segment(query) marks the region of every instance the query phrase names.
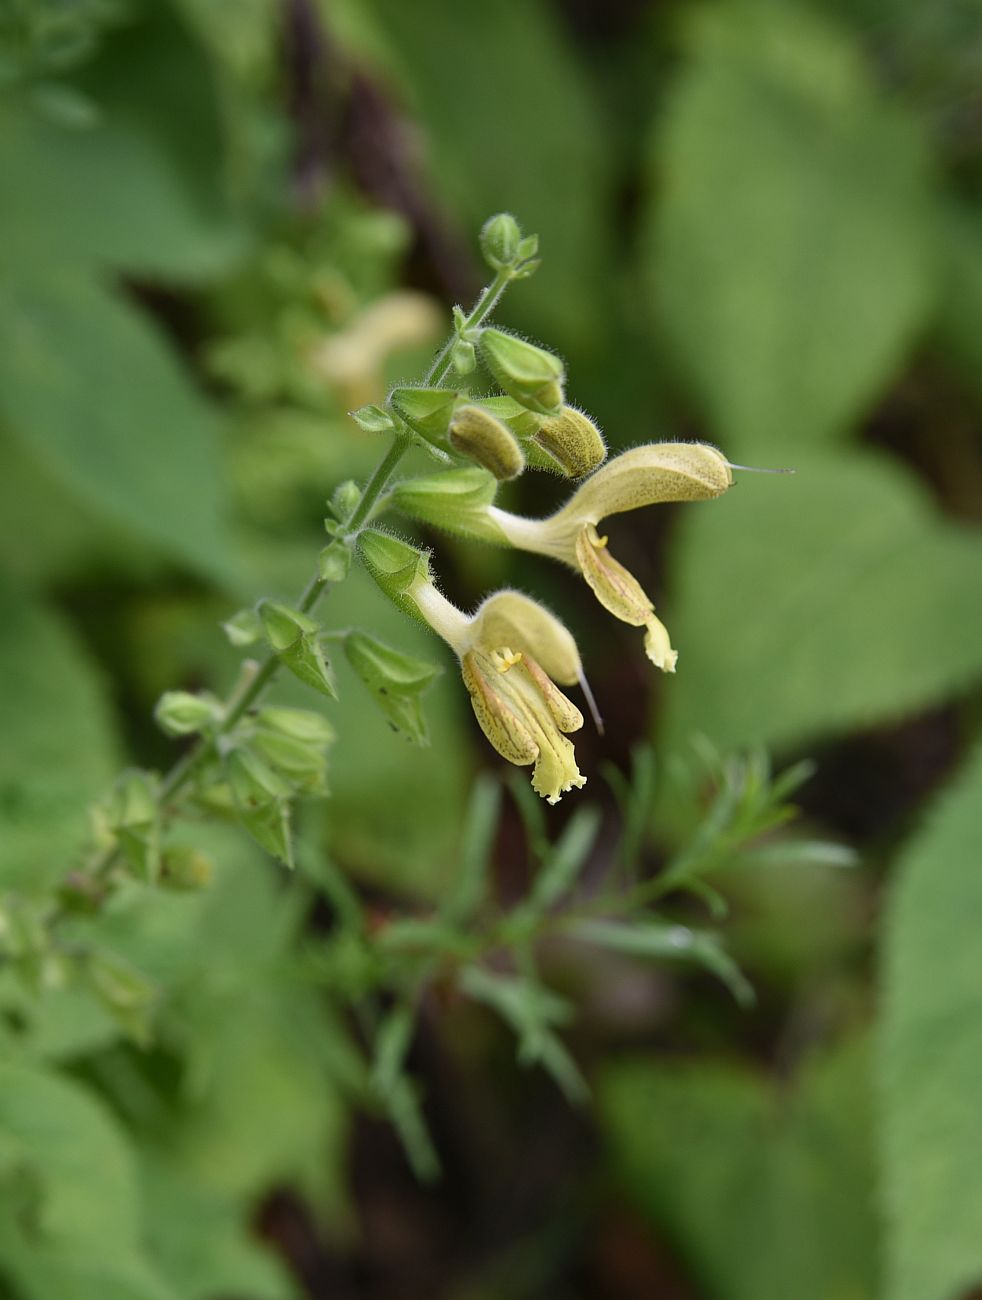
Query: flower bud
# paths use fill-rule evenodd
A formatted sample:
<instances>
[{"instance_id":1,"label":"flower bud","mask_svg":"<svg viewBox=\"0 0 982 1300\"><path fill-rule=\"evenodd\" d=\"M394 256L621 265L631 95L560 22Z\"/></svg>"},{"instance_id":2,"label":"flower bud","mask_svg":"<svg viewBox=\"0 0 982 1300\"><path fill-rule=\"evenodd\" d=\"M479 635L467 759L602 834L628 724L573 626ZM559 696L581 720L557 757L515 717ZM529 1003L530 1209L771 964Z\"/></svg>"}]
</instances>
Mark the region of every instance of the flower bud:
<instances>
[{"instance_id":1,"label":"flower bud","mask_svg":"<svg viewBox=\"0 0 982 1300\"><path fill-rule=\"evenodd\" d=\"M391 534L368 528L360 535L358 545L363 562L380 589L405 612L416 618L420 616L416 604L407 597L412 588L429 580L430 573L428 556L414 547Z\"/></svg>"},{"instance_id":2,"label":"flower bud","mask_svg":"<svg viewBox=\"0 0 982 1300\"><path fill-rule=\"evenodd\" d=\"M500 387L523 406L546 415L558 414L563 398L564 367L562 361L553 354L516 336L495 328L485 328L480 334L480 349L485 365Z\"/></svg>"},{"instance_id":3,"label":"flower bud","mask_svg":"<svg viewBox=\"0 0 982 1300\"><path fill-rule=\"evenodd\" d=\"M554 458L567 476L574 478L580 478L596 469L606 458L607 450L600 431L590 418L576 408L566 405L558 416L544 419L533 439Z\"/></svg>"},{"instance_id":4,"label":"flower bud","mask_svg":"<svg viewBox=\"0 0 982 1300\"><path fill-rule=\"evenodd\" d=\"M449 440L454 450L469 456L494 475L496 479L504 481L517 477L525 469L525 458L519 443L505 425L494 416L479 406L467 405L457 409L449 426Z\"/></svg>"},{"instance_id":5,"label":"flower bud","mask_svg":"<svg viewBox=\"0 0 982 1300\"><path fill-rule=\"evenodd\" d=\"M336 539L323 548L318 557L318 570L319 576L324 582L337 583L343 581L347 576L350 569L352 557L352 550L350 544L343 540Z\"/></svg>"},{"instance_id":6,"label":"flower bud","mask_svg":"<svg viewBox=\"0 0 982 1300\"><path fill-rule=\"evenodd\" d=\"M208 856L200 851L189 846L180 845L168 849L164 856L160 883L166 887L182 892L191 892L208 886L211 882L214 872L214 864Z\"/></svg>"},{"instance_id":7,"label":"flower bud","mask_svg":"<svg viewBox=\"0 0 982 1300\"><path fill-rule=\"evenodd\" d=\"M402 387L393 390L389 399L393 408L414 431L430 442L439 442L445 437L458 395L454 389Z\"/></svg>"},{"instance_id":8,"label":"flower bud","mask_svg":"<svg viewBox=\"0 0 982 1300\"><path fill-rule=\"evenodd\" d=\"M197 695L182 691L168 691L163 694L154 709L154 717L161 729L171 736L178 736L199 732L209 725L219 720L221 716L221 703L208 693Z\"/></svg>"},{"instance_id":9,"label":"flower bud","mask_svg":"<svg viewBox=\"0 0 982 1300\"><path fill-rule=\"evenodd\" d=\"M330 722L320 714L307 710L277 706L267 706L260 710L256 719L257 725L267 729L306 743L326 746L334 739L335 731Z\"/></svg>"},{"instance_id":10,"label":"flower bud","mask_svg":"<svg viewBox=\"0 0 982 1300\"><path fill-rule=\"evenodd\" d=\"M303 789L305 793L326 793L326 755L322 747L256 726L252 733L250 743L254 752L299 790Z\"/></svg>"},{"instance_id":11,"label":"flower bud","mask_svg":"<svg viewBox=\"0 0 982 1300\"><path fill-rule=\"evenodd\" d=\"M153 882L159 874L160 854L160 811L158 803L156 778L147 772L132 770L122 773L117 781L108 802L107 813L108 826L116 838L123 855L137 877L143 881Z\"/></svg>"},{"instance_id":12,"label":"flower bud","mask_svg":"<svg viewBox=\"0 0 982 1300\"><path fill-rule=\"evenodd\" d=\"M338 521L346 523L361 501L362 491L358 483L353 480L346 480L336 487L328 503L330 509Z\"/></svg>"},{"instance_id":13,"label":"flower bud","mask_svg":"<svg viewBox=\"0 0 982 1300\"><path fill-rule=\"evenodd\" d=\"M477 536L500 545L507 545L507 538L488 516L487 507L493 503L497 490L497 481L487 470L475 467L450 470L401 482L392 489L392 500L397 507L411 517L425 523L467 536Z\"/></svg>"},{"instance_id":14,"label":"flower bud","mask_svg":"<svg viewBox=\"0 0 982 1300\"><path fill-rule=\"evenodd\" d=\"M514 264L519 254L519 247L522 239L521 230L517 221L510 213L499 213L488 220L482 229L480 236L480 245L483 256L489 265L496 270Z\"/></svg>"},{"instance_id":15,"label":"flower bud","mask_svg":"<svg viewBox=\"0 0 982 1300\"><path fill-rule=\"evenodd\" d=\"M454 371L461 376L469 375L475 370L477 362L474 344L464 338L455 343L452 351L451 358Z\"/></svg>"},{"instance_id":16,"label":"flower bud","mask_svg":"<svg viewBox=\"0 0 982 1300\"><path fill-rule=\"evenodd\" d=\"M526 439L532 437L538 430L543 420L542 416L527 409L512 398L507 396L481 398L480 404L483 408L504 423L517 438Z\"/></svg>"}]
</instances>

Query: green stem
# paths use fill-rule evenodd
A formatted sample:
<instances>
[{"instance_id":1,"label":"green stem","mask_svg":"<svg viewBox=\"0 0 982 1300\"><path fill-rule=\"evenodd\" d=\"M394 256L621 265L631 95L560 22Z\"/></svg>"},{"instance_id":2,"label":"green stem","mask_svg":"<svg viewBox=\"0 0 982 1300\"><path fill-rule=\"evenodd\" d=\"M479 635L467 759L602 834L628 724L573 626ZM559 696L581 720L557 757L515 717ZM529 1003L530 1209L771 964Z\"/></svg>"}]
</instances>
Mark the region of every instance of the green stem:
<instances>
[{"instance_id":1,"label":"green stem","mask_svg":"<svg viewBox=\"0 0 982 1300\"><path fill-rule=\"evenodd\" d=\"M201 737L193 747L175 763L161 784L158 800L162 812L166 814L166 807L185 787L199 768L216 750L219 738L231 731L251 707L259 701L278 674L281 660L271 651L259 664L253 676L229 700L222 718L210 735ZM355 542L410 444L406 431L400 429L368 481L340 539L350 544ZM513 276L509 267L500 270L479 296L462 328L467 329L478 326L496 306ZM439 384L451 369L454 346L460 336L456 329L448 338L423 380L424 385ZM307 584L298 601L300 612L309 613L332 583L315 574ZM90 866L88 873L90 880L101 881L109 874L119 855L118 847L114 846L100 854Z\"/></svg>"}]
</instances>

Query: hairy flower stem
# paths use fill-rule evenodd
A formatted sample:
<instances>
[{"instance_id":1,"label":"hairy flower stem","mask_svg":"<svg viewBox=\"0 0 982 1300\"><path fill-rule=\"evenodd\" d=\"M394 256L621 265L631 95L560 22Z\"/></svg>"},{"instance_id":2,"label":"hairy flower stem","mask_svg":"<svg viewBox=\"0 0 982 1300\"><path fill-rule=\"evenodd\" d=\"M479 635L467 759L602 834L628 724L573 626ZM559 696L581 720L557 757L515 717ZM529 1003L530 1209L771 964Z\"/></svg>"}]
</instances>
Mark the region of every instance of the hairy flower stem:
<instances>
[{"instance_id":1,"label":"hairy flower stem","mask_svg":"<svg viewBox=\"0 0 982 1300\"><path fill-rule=\"evenodd\" d=\"M175 763L161 783L157 800L162 812L187 785L198 769L215 751L221 736L232 730L250 708L261 699L278 674L281 664L277 655L271 650L260 663L254 673L230 696L220 722ZM394 471L411 444L408 428L401 424L388 450L371 475L340 538L344 543L354 543L382 495ZM460 329L450 334L422 381L424 386L438 385L451 370L454 347L463 331L480 325L497 304L514 275L513 268L503 267L482 291ZM328 589L335 584L315 574L306 585L297 603L300 613L309 613ZM90 885L105 880L118 859L120 849L114 845L97 856L86 873Z\"/></svg>"}]
</instances>

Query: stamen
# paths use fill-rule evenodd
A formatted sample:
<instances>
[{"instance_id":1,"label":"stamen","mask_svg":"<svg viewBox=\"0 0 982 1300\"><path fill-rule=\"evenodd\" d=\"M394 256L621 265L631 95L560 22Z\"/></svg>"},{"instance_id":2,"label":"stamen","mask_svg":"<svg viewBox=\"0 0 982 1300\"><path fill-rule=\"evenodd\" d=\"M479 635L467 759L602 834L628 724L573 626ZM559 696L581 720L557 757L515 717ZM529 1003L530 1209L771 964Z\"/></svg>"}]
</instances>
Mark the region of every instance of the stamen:
<instances>
[{"instance_id":1,"label":"stamen","mask_svg":"<svg viewBox=\"0 0 982 1300\"><path fill-rule=\"evenodd\" d=\"M791 467L776 468L766 467L754 467L736 464L731 462L727 462L730 469L765 474L787 475L796 473L796 469Z\"/></svg>"},{"instance_id":2,"label":"stamen","mask_svg":"<svg viewBox=\"0 0 982 1300\"><path fill-rule=\"evenodd\" d=\"M510 648L505 647L494 652L493 659L496 668L499 673L504 673L522 661L522 656L521 652L514 652Z\"/></svg>"},{"instance_id":3,"label":"stamen","mask_svg":"<svg viewBox=\"0 0 982 1300\"><path fill-rule=\"evenodd\" d=\"M605 730L604 723L591 688L585 674L581 671L579 677L579 685L583 693L596 729L599 735L603 735Z\"/></svg>"}]
</instances>

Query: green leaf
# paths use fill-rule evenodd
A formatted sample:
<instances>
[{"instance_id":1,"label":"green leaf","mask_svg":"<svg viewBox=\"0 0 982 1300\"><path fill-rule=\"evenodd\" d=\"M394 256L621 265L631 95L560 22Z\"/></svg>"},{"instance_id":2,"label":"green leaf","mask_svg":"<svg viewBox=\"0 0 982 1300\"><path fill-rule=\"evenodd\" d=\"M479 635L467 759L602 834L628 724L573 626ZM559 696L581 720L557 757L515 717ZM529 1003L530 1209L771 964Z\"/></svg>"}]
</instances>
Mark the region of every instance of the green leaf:
<instances>
[{"instance_id":1,"label":"green leaf","mask_svg":"<svg viewBox=\"0 0 982 1300\"><path fill-rule=\"evenodd\" d=\"M979 991L982 986L982 945L979 941L979 917L982 910L982 749L977 751L953 786L944 794L929 819L904 852L887 907L881 965L884 1000L879 1040L882 1163L887 1215L887 1300L948 1300L982 1283L982 1244L978 1230L982 1209L982 1110L979 1103L979 1082L982 1077L982 1020L979 1013Z\"/></svg>"},{"instance_id":2,"label":"green leaf","mask_svg":"<svg viewBox=\"0 0 982 1300\"><path fill-rule=\"evenodd\" d=\"M172 160L132 122L104 118L84 131L68 130L37 115L8 110L0 111L0 169L5 178L0 205L0 267L23 276L25 269L57 266L100 265L168 280L201 280L227 268L245 252L243 233L219 213L206 215L185 188Z\"/></svg>"},{"instance_id":3,"label":"green leaf","mask_svg":"<svg viewBox=\"0 0 982 1300\"><path fill-rule=\"evenodd\" d=\"M618 1174L640 1209L655 1222L685 1260L697 1290L715 1300L874 1300L877 1292L877 1224L869 1137L871 1121L864 1052L852 1044L806 1066L791 1089L762 1081L756 1073L724 1065L671 1065L645 1058L608 1065L599 1085L601 1115Z\"/></svg>"},{"instance_id":4,"label":"green leaf","mask_svg":"<svg viewBox=\"0 0 982 1300\"><path fill-rule=\"evenodd\" d=\"M344 647L348 660L392 726L418 745L427 745L429 740L425 717L422 710L421 696L436 676L443 672L441 668L393 649L367 633L353 632L345 636Z\"/></svg>"},{"instance_id":5,"label":"green leaf","mask_svg":"<svg viewBox=\"0 0 982 1300\"><path fill-rule=\"evenodd\" d=\"M966 596L978 588L982 541L973 532L937 518L911 479L884 459L854 454L807 460L793 478L748 477L723 499L684 513L673 583L679 603L667 616L680 655L678 672L666 693L666 744L679 749L690 732L706 733L724 749L756 742L785 745L874 723L932 705L982 676L982 602Z\"/></svg>"},{"instance_id":6,"label":"green leaf","mask_svg":"<svg viewBox=\"0 0 982 1300\"><path fill-rule=\"evenodd\" d=\"M141 1154L141 1182L147 1207L148 1245L161 1272L184 1300L211 1300L216 1296L242 1296L254 1300L293 1300L299 1293L282 1262L250 1232L248 1219L252 1207L231 1196L222 1196L192 1178L186 1171L157 1153L144 1150Z\"/></svg>"},{"instance_id":7,"label":"green leaf","mask_svg":"<svg viewBox=\"0 0 982 1300\"><path fill-rule=\"evenodd\" d=\"M382 434L394 432L396 426L390 414L381 407L376 405L367 405L350 412L351 417L359 426L365 432Z\"/></svg>"},{"instance_id":8,"label":"green leaf","mask_svg":"<svg viewBox=\"0 0 982 1300\"><path fill-rule=\"evenodd\" d=\"M715 429L741 459L844 432L889 378L930 309L934 283L926 154L916 122L879 99L847 39L825 20L791 6L733 4L702 13L690 26L691 62L675 90L658 133L655 165L664 180L663 199L650 213L647 269L659 319Z\"/></svg>"},{"instance_id":9,"label":"green leaf","mask_svg":"<svg viewBox=\"0 0 982 1300\"><path fill-rule=\"evenodd\" d=\"M440 919L455 928L472 920L488 893L491 869L491 858L501 810L501 787L498 781L483 773L476 779L470 797L462 830L460 854L440 907Z\"/></svg>"},{"instance_id":10,"label":"green leaf","mask_svg":"<svg viewBox=\"0 0 982 1300\"><path fill-rule=\"evenodd\" d=\"M460 991L495 1010L518 1036L518 1059L523 1066L539 1065L548 1072L570 1103L582 1103L589 1095L589 1089L572 1057L551 1026L565 1024L573 1016L570 1004L537 981L534 975L510 976L501 975L479 966L469 966L463 970L460 979Z\"/></svg>"},{"instance_id":11,"label":"green leaf","mask_svg":"<svg viewBox=\"0 0 982 1300\"><path fill-rule=\"evenodd\" d=\"M752 1005L754 998L753 989L722 945L719 936L710 931L694 930L686 926L651 922L632 923L603 920L586 920L575 925L570 932L577 938L624 954L651 959L690 961L702 966L718 976L728 987L737 1001L744 1006Z\"/></svg>"},{"instance_id":12,"label":"green leaf","mask_svg":"<svg viewBox=\"0 0 982 1300\"><path fill-rule=\"evenodd\" d=\"M495 0L485 5L449 6L442 0L379 0L373 7L390 36L393 61L398 60L433 160L433 180L454 210L475 228L504 206L528 229L538 232L544 257L528 307L543 330L560 330L567 339L591 339L607 244L604 228L613 156L593 94L588 68L578 60L555 8L544 0ZM502 69L507 69L508 94L502 94Z\"/></svg>"},{"instance_id":13,"label":"green leaf","mask_svg":"<svg viewBox=\"0 0 982 1300\"><path fill-rule=\"evenodd\" d=\"M5 1064L0 1067L0 1171L3 1177L3 1212L0 1216L0 1272L14 1279L24 1300L50 1300L54 1295L70 1300L177 1300L174 1294L153 1273L140 1254L142 1231L139 1194L131 1154L114 1118L78 1084L41 1069ZM93 1172L98 1172L99 1195L93 1195Z\"/></svg>"},{"instance_id":14,"label":"green leaf","mask_svg":"<svg viewBox=\"0 0 982 1300\"><path fill-rule=\"evenodd\" d=\"M0 199L0 264L19 272L24 268L88 264L166 280L199 280L225 270L246 252L249 233L231 197L233 185L242 193L259 125L253 110L247 124L252 137L240 141L234 158L223 137L248 116L243 103L219 102L231 89L217 81L215 63L189 33L179 13L186 6L141 3L129 6L125 22L112 22L103 33L99 49L74 78L78 84L60 92L86 95L99 115L87 130L67 130L23 109L9 108L0 117L0 173L6 179Z\"/></svg>"},{"instance_id":15,"label":"green leaf","mask_svg":"<svg viewBox=\"0 0 982 1300\"><path fill-rule=\"evenodd\" d=\"M600 818L600 809L588 807L579 809L575 812L556 843L550 847L532 884L528 896L514 911L512 919L516 925L532 927L570 888L585 864L596 839Z\"/></svg>"},{"instance_id":16,"label":"green leaf","mask_svg":"<svg viewBox=\"0 0 982 1300\"><path fill-rule=\"evenodd\" d=\"M223 494L216 427L210 406L190 383L166 345L141 313L85 276L69 275L26 284L9 281L0 286L0 416L87 505L210 575L226 576L228 563Z\"/></svg>"},{"instance_id":17,"label":"green leaf","mask_svg":"<svg viewBox=\"0 0 982 1300\"><path fill-rule=\"evenodd\" d=\"M60 617L43 605L0 583L0 677L4 700L3 742L0 752L0 880L5 888L41 889L64 876L86 832L86 808L107 787L119 764L107 692L86 652Z\"/></svg>"}]
</instances>

